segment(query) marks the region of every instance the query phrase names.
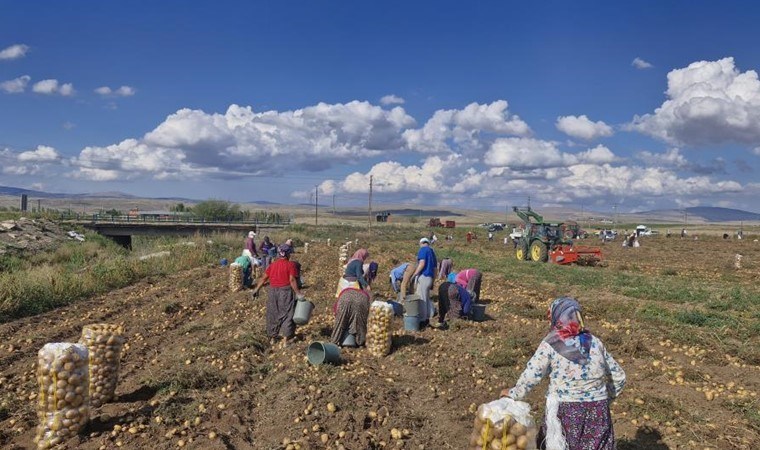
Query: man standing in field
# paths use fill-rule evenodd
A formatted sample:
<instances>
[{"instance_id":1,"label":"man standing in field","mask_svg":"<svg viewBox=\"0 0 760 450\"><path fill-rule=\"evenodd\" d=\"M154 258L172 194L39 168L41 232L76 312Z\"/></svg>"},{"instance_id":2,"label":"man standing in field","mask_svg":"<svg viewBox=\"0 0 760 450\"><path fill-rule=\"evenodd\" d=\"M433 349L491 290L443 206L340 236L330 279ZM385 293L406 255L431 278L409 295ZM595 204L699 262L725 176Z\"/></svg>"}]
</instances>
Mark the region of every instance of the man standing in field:
<instances>
[{"instance_id":1,"label":"man standing in field","mask_svg":"<svg viewBox=\"0 0 760 450\"><path fill-rule=\"evenodd\" d=\"M421 326L426 326L430 323L430 319L433 315L433 306L430 297L430 292L433 287L433 282L437 265L437 261L435 253L430 246L430 242L428 238L423 238L419 240L420 246L417 257L418 263L413 275L417 278L417 287L416 294L420 296L423 307L421 308L420 317Z\"/></svg>"},{"instance_id":2,"label":"man standing in field","mask_svg":"<svg viewBox=\"0 0 760 450\"><path fill-rule=\"evenodd\" d=\"M268 281L269 283L266 318L267 335L273 345L281 336L285 338L285 346L295 338L295 324L293 320L296 298L303 298L297 283L298 275L296 265L289 258L292 251L291 247L284 244L277 249L280 257L267 267L264 275L254 290L252 296L257 296L261 287Z\"/></svg>"}]
</instances>

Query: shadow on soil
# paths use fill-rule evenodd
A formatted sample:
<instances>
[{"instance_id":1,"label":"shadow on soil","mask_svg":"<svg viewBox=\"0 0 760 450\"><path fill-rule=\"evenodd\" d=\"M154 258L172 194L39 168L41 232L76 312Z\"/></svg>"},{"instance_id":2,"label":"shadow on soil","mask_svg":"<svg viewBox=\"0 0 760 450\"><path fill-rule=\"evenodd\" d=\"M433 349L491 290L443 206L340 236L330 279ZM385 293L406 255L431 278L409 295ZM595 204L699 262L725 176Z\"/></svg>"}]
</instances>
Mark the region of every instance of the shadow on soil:
<instances>
[{"instance_id":1,"label":"shadow on soil","mask_svg":"<svg viewBox=\"0 0 760 450\"><path fill-rule=\"evenodd\" d=\"M161 387L144 385L136 390L130 393L125 394L121 394L116 400L116 402L120 402L129 403L141 401L146 401L152 398L158 391Z\"/></svg>"},{"instance_id":2,"label":"shadow on soil","mask_svg":"<svg viewBox=\"0 0 760 450\"><path fill-rule=\"evenodd\" d=\"M400 336L395 336L393 339L393 347L397 349L407 346L414 345L422 345L428 343L429 339L419 337L411 335L404 335Z\"/></svg>"},{"instance_id":3,"label":"shadow on soil","mask_svg":"<svg viewBox=\"0 0 760 450\"><path fill-rule=\"evenodd\" d=\"M670 450L670 447L662 442L662 436L660 432L650 427L639 427L633 439L623 439L617 441L617 450Z\"/></svg>"}]
</instances>

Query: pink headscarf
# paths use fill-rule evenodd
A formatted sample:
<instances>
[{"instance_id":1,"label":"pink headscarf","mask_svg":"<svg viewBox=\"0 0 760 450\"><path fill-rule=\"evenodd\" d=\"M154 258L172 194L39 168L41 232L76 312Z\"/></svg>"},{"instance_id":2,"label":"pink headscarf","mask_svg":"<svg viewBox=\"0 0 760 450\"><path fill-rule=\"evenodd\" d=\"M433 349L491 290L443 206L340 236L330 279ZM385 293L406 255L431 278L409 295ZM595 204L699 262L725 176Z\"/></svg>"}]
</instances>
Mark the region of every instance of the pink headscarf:
<instances>
[{"instance_id":1,"label":"pink headscarf","mask_svg":"<svg viewBox=\"0 0 760 450\"><path fill-rule=\"evenodd\" d=\"M348 262L350 263L351 261L358 260L363 262L368 256L369 258L369 253L367 249L366 249L361 248L356 251Z\"/></svg>"}]
</instances>

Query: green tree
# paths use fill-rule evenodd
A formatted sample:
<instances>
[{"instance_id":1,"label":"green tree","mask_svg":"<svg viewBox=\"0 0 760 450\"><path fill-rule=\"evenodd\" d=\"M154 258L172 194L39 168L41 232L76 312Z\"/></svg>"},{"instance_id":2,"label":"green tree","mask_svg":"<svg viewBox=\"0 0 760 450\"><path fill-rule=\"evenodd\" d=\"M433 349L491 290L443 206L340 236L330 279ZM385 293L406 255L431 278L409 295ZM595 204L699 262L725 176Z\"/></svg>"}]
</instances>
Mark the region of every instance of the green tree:
<instances>
[{"instance_id":1,"label":"green tree","mask_svg":"<svg viewBox=\"0 0 760 450\"><path fill-rule=\"evenodd\" d=\"M176 212L185 212L188 210L183 203L179 203L169 209L171 210L169 211Z\"/></svg>"},{"instance_id":2,"label":"green tree","mask_svg":"<svg viewBox=\"0 0 760 450\"><path fill-rule=\"evenodd\" d=\"M207 200L196 205L193 209L194 215L202 219L215 221L238 220L242 219L242 213L240 209L240 205L220 200Z\"/></svg>"}]
</instances>

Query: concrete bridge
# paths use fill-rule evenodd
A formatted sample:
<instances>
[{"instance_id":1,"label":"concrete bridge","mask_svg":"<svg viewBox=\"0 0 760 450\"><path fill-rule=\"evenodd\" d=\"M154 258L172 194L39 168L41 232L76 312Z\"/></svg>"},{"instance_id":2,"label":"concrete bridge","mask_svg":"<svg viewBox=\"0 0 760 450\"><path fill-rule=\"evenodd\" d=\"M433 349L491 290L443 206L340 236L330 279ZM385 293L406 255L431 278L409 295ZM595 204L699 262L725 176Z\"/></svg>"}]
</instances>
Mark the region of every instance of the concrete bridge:
<instances>
[{"instance_id":1,"label":"concrete bridge","mask_svg":"<svg viewBox=\"0 0 760 450\"><path fill-rule=\"evenodd\" d=\"M223 232L237 232L241 234L241 239L249 230L257 233L284 228L288 224L284 223L229 222L179 222L134 220L129 221L111 220L72 220L66 222L78 225L98 233L111 239L126 248L131 249L132 243L132 236L137 235L160 236L192 236L197 234L206 235Z\"/></svg>"}]
</instances>

